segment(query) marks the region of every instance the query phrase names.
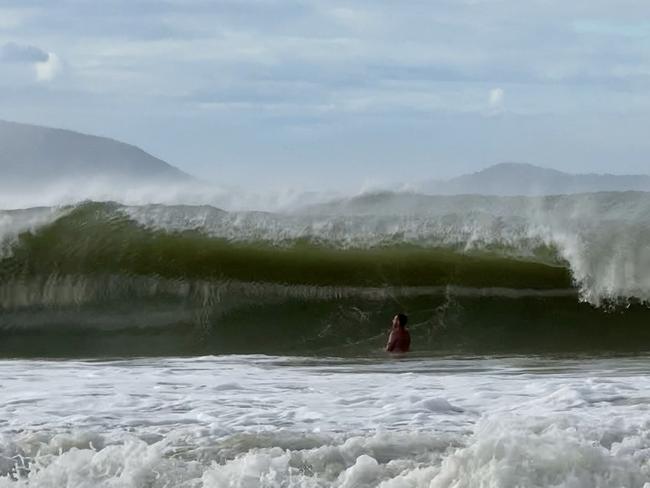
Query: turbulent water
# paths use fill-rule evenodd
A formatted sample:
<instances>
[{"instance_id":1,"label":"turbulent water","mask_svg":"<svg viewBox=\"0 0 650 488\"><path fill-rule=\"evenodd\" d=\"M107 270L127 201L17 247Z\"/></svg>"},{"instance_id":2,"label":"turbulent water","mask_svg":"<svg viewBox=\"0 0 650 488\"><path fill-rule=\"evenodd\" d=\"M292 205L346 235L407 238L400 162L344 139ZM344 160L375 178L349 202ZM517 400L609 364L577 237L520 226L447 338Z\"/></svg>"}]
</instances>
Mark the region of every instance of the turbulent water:
<instances>
[{"instance_id":1,"label":"turbulent water","mask_svg":"<svg viewBox=\"0 0 650 488\"><path fill-rule=\"evenodd\" d=\"M532 198L511 198L380 193L277 212L228 211L205 205L128 205L104 202L0 211L0 487L186 487L497 488L534 487L650 487L650 426L648 415L650 308L650 194L630 192ZM407 357L387 357L382 351L390 318L399 311L408 313L414 351Z\"/></svg>"},{"instance_id":2,"label":"turbulent water","mask_svg":"<svg viewBox=\"0 0 650 488\"><path fill-rule=\"evenodd\" d=\"M0 409L0 487L236 487L240 488L277 487L415 488L542 487L593 488L650 486L650 422L648 418L648 357L604 359L449 358L396 360L376 359L351 360L230 356L187 359L147 359L99 362L0 361L3 395Z\"/></svg>"}]
</instances>

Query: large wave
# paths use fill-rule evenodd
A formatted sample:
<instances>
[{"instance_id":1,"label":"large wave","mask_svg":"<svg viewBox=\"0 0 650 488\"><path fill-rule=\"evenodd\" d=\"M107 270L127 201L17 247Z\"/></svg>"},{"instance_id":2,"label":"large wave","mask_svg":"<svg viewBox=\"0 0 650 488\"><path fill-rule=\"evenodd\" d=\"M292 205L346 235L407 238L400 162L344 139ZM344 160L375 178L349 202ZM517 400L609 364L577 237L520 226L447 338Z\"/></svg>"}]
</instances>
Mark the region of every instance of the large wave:
<instances>
[{"instance_id":1,"label":"large wave","mask_svg":"<svg viewBox=\"0 0 650 488\"><path fill-rule=\"evenodd\" d=\"M650 193L629 192L536 198L463 196L445 197L382 193L279 213L259 212L230 212L207 206L126 205L91 202L60 208L41 208L0 212L0 334L4 335L2 354L47 354L53 350L108 352L167 353L231 351L250 352L305 350L327 351L345 346L356 352L380 345L386 316L402 308L412 313L421 345L470 349L524 348L545 343L548 349L581 342L567 339L586 323L607 338L612 327L633 329L620 344L629 349L647 334L642 325L650 315L643 306L650 297ZM88 334L104 334L102 341L87 338ZM120 334L132 337L126 348ZM516 338L525 320L526 333ZM616 346L616 339L599 345ZM132 336L148 337L142 344ZM545 330L554 338L545 341Z\"/></svg>"}]
</instances>

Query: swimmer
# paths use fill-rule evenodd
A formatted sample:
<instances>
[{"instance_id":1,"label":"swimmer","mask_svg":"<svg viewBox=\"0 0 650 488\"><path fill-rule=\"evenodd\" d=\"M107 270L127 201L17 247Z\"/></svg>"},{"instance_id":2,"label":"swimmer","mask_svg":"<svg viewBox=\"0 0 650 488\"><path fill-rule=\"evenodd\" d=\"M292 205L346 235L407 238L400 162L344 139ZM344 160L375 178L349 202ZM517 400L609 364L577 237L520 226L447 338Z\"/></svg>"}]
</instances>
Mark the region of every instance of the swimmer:
<instances>
[{"instance_id":1,"label":"swimmer","mask_svg":"<svg viewBox=\"0 0 650 488\"><path fill-rule=\"evenodd\" d=\"M391 332L385 349L386 352L399 353L405 353L409 351L411 341L409 332L406 328L408 318L404 313L399 313L393 318Z\"/></svg>"}]
</instances>

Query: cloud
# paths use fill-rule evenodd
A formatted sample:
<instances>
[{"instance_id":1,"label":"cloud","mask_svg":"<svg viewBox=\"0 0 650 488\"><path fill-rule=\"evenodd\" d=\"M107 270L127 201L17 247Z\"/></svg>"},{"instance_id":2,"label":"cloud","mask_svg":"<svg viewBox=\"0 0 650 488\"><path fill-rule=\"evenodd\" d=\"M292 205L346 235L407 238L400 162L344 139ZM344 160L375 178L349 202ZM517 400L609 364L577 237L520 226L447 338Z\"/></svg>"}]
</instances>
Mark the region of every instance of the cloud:
<instances>
[{"instance_id":1,"label":"cloud","mask_svg":"<svg viewBox=\"0 0 650 488\"><path fill-rule=\"evenodd\" d=\"M38 62L35 64L37 80L39 81L46 82L53 80L57 76L60 71L62 66L59 57L54 53L48 53L48 57L46 61Z\"/></svg>"},{"instance_id":2,"label":"cloud","mask_svg":"<svg viewBox=\"0 0 650 488\"><path fill-rule=\"evenodd\" d=\"M0 62L20 64L29 64L34 66L37 81L46 82L53 80L61 70L62 66L61 60L55 53L47 52L40 48L32 45L14 43L10 42L0 46Z\"/></svg>"},{"instance_id":3,"label":"cloud","mask_svg":"<svg viewBox=\"0 0 650 488\"><path fill-rule=\"evenodd\" d=\"M8 43L0 47L0 61L18 63L43 63L48 61L49 57L48 53L37 47L29 45L24 45L13 43Z\"/></svg>"},{"instance_id":4,"label":"cloud","mask_svg":"<svg viewBox=\"0 0 650 488\"><path fill-rule=\"evenodd\" d=\"M488 100L489 105L491 109L499 109L503 106L505 91L501 88L495 88L490 90Z\"/></svg>"}]
</instances>

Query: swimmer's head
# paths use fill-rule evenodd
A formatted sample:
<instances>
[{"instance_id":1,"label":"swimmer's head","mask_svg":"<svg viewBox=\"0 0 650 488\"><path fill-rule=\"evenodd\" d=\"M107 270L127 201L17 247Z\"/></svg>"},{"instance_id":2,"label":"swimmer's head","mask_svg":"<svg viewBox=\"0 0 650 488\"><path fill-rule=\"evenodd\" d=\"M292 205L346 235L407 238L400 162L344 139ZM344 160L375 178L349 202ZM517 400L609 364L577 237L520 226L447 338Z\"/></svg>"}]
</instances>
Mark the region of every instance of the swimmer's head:
<instances>
[{"instance_id":1,"label":"swimmer's head","mask_svg":"<svg viewBox=\"0 0 650 488\"><path fill-rule=\"evenodd\" d=\"M404 328L406 325L408 321L408 316L403 313L399 313L393 317L393 326L395 327L399 326L400 328Z\"/></svg>"}]
</instances>

